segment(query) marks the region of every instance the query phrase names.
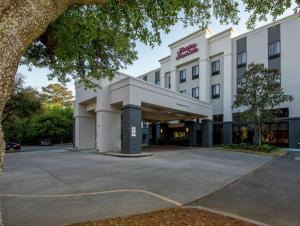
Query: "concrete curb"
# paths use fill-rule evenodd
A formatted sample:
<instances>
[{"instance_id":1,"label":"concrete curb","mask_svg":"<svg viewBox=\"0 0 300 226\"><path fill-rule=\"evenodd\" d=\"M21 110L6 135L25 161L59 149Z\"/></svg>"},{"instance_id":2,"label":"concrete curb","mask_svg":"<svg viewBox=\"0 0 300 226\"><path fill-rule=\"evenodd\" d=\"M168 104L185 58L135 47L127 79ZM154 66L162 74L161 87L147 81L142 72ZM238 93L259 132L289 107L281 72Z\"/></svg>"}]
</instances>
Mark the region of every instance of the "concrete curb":
<instances>
[{"instance_id":1,"label":"concrete curb","mask_svg":"<svg viewBox=\"0 0 300 226\"><path fill-rule=\"evenodd\" d=\"M235 218L236 219L250 223L255 224L259 226L270 226L270 225L254 220L248 218L242 217L237 215L222 211L218 210L216 210L201 206L182 206L179 208L193 208L198 209L209 212L221 215L227 217Z\"/></svg>"},{"instance_id":2,"label":"concrete curb","mask_svg":"<svg viewBox=\"0 0 300 226\"><path fill-rule=\"evenodd\" d=\"M154 154L152 153L148 153L144 152L136 154L129 154L117 152L97 152L97 154L101 154L103 155L115 157L128 158L133 158L146 157L151 156Z\"/></svg>"}]
</instances>

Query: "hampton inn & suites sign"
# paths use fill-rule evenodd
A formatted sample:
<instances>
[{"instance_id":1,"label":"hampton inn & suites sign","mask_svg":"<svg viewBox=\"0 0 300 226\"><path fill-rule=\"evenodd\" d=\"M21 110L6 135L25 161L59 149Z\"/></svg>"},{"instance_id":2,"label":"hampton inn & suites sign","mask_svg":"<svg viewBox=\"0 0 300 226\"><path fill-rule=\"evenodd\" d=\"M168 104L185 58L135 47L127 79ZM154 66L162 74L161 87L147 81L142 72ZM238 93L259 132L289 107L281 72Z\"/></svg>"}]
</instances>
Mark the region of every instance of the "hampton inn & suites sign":
<instances>
[{"instance_id":1,"label":"hampton inn & suites sign","mask_svg":"<svg viewBox=\"0 0 300 226\"><path fill-rule=\"evenodd\" d=\"M197 44L193 43L194 44L189 44L189 45L185 47L181 47L177 52L177 55L176 60L178 60L192 54L196 52L198 52Z\"/></svg>"}]
</instances>

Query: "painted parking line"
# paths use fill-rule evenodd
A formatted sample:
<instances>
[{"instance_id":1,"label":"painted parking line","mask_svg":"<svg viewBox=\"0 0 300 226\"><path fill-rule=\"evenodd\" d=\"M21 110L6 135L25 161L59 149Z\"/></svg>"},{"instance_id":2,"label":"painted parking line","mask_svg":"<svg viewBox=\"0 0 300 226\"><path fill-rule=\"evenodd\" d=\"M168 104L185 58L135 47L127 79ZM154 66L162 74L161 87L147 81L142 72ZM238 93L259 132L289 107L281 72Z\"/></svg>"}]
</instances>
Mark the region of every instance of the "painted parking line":
<instances>
[{"instance_id":1,"label":"painted parking line","mask_svg":"<svg viewBox=\"0 0 300 226\"><path fill-rule=\"evenodd\" d=\"M32 195L26 194L12 194L0 193L0 197L4 197L21 198L60 198L75 197L88 196L105 194L116 193L124 193L128 192L137 193L143 193L167 202L177 206L181 206L182 204L176 201L166 197L149 191L137 189L119 189L115 190L111 190L95 192L76 193L74 194L58 194L54 195L48 194Z\"/></svg>"}]
</instances>

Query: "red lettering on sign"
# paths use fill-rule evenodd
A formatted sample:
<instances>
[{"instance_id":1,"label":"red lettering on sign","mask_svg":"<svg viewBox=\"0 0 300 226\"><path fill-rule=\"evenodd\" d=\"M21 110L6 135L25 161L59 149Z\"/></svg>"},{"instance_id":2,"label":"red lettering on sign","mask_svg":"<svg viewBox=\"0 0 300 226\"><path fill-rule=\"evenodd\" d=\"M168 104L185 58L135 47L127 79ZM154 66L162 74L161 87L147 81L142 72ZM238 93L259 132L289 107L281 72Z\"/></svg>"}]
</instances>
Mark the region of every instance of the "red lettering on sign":
<instances>
[{"instance_id":1,"label":"red lettering on sign","mask_svg":"<svg viewBox=\"0 0 300 226\"><path fill-rule=\"evenodd\" d=\"M196 52L198 52L197 44L191 44L185 47L181 47L177 52L177 55L176 60L178 60L192 54Z\"/></svg>"}]
</instances>

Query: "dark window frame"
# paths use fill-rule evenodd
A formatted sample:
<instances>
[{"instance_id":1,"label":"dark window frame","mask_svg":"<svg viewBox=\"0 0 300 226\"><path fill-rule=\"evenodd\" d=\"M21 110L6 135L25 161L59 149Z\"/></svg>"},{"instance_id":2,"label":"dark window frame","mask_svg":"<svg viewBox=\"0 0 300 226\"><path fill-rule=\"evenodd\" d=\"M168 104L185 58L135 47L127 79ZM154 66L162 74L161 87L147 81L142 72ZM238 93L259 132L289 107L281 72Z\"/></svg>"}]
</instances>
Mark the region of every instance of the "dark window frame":
<instances>
[{"instance_id":1,"label":"dark window frame","mask_svg":"<svg viewBox=\"0 0 300 226\"><path fill-rule=\"evenodd\" d=\"M237 54L237 66L238 68L243 67L247 65L247 51L243 51L238 53ZM239 63L239 57L240 55L243 56L244 53L245 55L245 62L242 61L243 59L243 58L242 56L241 59L242 62Z\"/></svg>"},{"instance_id":2,"label":"dark window frame","mask_svg":"<svg viewBox=\"0 0 300 226\"><path fill-rule=\"evenodd\" d=\"M199 99L199 87L196 87L192 88L192 97L198 99ZM196 90L198 90L198 95L196 91ZM194 94L194 90L195 92L195 97ZM197 95L196 96L196 94L197 94Z\"/></svg>"},{"instance_id":3,"label":"dark window frame","mask_svg":"<svg viewBox=\"0 0 300 226\"><path fill-rule=\"evenodd\" d=\"M171 86L171 76L170 72L166 72L168 73L165 73L165 88L169 88L170 90Z\"/></svg>"},{"instance_id":4,"label":"dark window frame","mask_svg":"<svg viewBox=\"0 0 300 226\"><path fill-rule=\"evenodd\" d=\"M146 81L148 81L148 76L146 74L144 77L143 75L143 80Z\"/></svg>"},{"instance_id":5,"label":"dark window frame","mask_svg":"<svg viewBox=\"0 0 300 226\"><path fill-rule=\"evenodd\" d=\"M280 40L279 40L272 42L268 43L268 59L273 59L281 56L281 44ZM279 52L277 53L270 54L270 46L274 45L274 44L278 43L279 43Z\"/></svg>"},{"instance_id":6,"label":"dark window frame","mask_svg":"<svg viewBox=\"0 0 300 226\"><path fill-rule=\"evenodd\" d=\"M199 77L199 65L196 65L192 66L192 80L200 78ZM194 68L198 68L197 72L195 75L194 72Z\"/></svg>"},{"instance_id":7,"label":"dark window frame","mask_svg":"<svg viewBox=\"0 0 300 226\"><path fill-rule=\"evenodd\" d=\"M219 83L217 84L212 85L212 99L219 99L220 97L221 90L220 89L221 88ZM219 91L218 95L217 93L214 93L214 91L218 90L213 88L215 87L219 87Z\"/></svg>"},{"instance_id":8,"label":"dark window frame","mask_svg":"<svg viewBox=\"0 0 300 226\"><path fill-rule=\"evenodd\" d=\"M180 90L181 95L182 94L186 94L186 90Z\"/></svg>"},{"instance_id":9,"label":"dark window frame","mask_svg":"<svg viewBox=\"0 0 300 226\"><path fill-rule=\"evenodd\" d=\"M155 71L155 83L156 85L160 85L160 71ZM158 78L158 79L157 80L157 78Z\"/></svg>"},{"instance_id":10,"label":"dark window frame","mask_svg":"<svg viewBox=\"0 0 300 226\"><path fill-rule=\"evenodd\" d=\"M220 74L220 60L216 60L211 63L212 76L214 76ZM218 67L219 65L218 70L214 70L214 68L217 68L213 66L215 65L218 65Z\"/></svg>"},{"instance_id":11,"label":"dark window frame","mask_svg":"<svg viewBox=\"0 0 300 226\"><path fill-rule=\"evenodd\" d=\"M182 70L180 70L179 73L179 79L180 83L182 83L186 82L186 69ZM184 73L184 79L182 76Z\"/></svg>"}]
</instances>

